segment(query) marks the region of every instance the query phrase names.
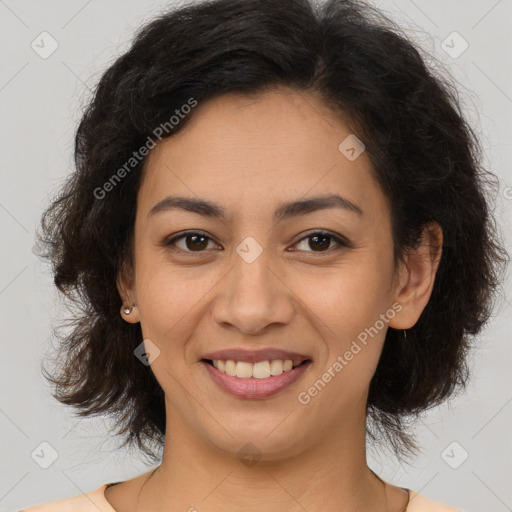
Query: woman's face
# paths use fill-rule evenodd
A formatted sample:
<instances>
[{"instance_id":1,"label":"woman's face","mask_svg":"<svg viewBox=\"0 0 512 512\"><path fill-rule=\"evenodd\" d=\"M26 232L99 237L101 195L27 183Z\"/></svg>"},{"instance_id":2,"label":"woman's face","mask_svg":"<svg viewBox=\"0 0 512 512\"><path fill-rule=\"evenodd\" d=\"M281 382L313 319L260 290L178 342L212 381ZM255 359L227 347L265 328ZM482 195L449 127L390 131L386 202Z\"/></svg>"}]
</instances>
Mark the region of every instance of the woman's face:
<instances>
[{"instance_id":1,"label":"woman's face","mask_svg":"<svg viewBox=\"0 0 512 512\"><path fill-rule=\"evenodd\" d=\"M124 319L140 323L154 374L165 392L169 429L184 438L236 453L249 442L270 459L302 451L340 432L361 432L364 428L365 406L369 384L376 368L388 326L399 324L399 291L408 279L393 283L393 249L389 211L386 199L371 175L369 159L346 125L313 95L282 89L255 97L226 95L197 106L190 124L174 136L161 142L151 151L139 193L135 225L134 274L121 280L120 291L126 303L136 303L135 311ZM204 361L211 352L238 349L239 355L222 355L222 359L247 360L237 368L239 373L253 370L260 377L282 370L280 364L270 361L287 359L287 355L257 352L264 348L296 353L290 359L309 360L302 368L263 378L228 376ZM182 197L216 207L196 207L194 212L172 205L170 198ZM300 204L306 200L329 197L344 198L330 201ZM188 230L193 233L168 243ZM249 364L251 354L260 365Z\"/></svg>"}]
</instances>

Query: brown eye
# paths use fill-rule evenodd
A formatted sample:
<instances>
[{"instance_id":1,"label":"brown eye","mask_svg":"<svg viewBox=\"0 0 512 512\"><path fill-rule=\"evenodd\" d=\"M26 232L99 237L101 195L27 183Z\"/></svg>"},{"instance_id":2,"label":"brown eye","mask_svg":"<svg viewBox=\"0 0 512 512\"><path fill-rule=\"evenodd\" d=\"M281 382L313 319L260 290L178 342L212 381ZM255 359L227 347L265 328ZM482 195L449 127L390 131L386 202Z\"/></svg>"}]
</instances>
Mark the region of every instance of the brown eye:
<instances>
[{"instance_id":1,"label":"brown eye","mask_svg":"<svg viewBox=\"0 0 512 512\"><path fill-rule=\"evenodd\" d=\"M299 249L308 252L312 252L321 253L328 252L334 248L330 246L333 240L338 246L335 250L341 247L350 247L349 242L337 236L327 232L317 231L300 240L296 245L300 245L301 243L307 247L304 249Z\"/></svg>"},{"instance_id":2,"label":"brown eye","mask_svg":"<svg viewBox=\"0 0 512 512\"><path fill-rule=\"evenodd\" d=\"M187 248L193 251L206 249L208 242L208 238L204 236L200 235L185 235L186 244Z\"/></svg>"},{"instance_id":3,"label":"brown eye","mask_svg":"<svg viewBox=\"0 0 512 512\"><path fill-rule=\"evenodd\" d=\"M331 250L338 250L343 247L351 247L350 242L340 237L328 232L317 231L300 240L294 245L307 244L305 248L299 250L304 252L323 253L331 252ZM189 231L181 234L165 241L163 245L182 252L189 253L198 253L205 252L208 248L208 243L212 242L215 247L212 239L204 233L195 231ZM331 245L334 240L336 246L332 247Z\"/></svg>"},{"instance_id":4,"label":"brown eye","mask_svg":"<svg viewBox=\"0 0 512 512\"><path fill-rule=\"evenodd\" d=\"M176 247L180 250L184 252L202 252L208 248L208 242L212 241L211 238L200 232L187 232L182 234L164 242L164 246ZM184 244L183 242L180 246L177 242L183 240Z\"/></svg>"},{"instance_id":5,"label":"brown eye","mask_svg":"<svg viewBox=\"0 0 512 512\"><path fill-rule=\"evenodd\" d=\"M323 249L327 249L329 248L332 237L331 237L327 235L317 235L309 237L310 242L309 247L316 251L318 249L322 250Z\"/></svg>"}]
</instances>

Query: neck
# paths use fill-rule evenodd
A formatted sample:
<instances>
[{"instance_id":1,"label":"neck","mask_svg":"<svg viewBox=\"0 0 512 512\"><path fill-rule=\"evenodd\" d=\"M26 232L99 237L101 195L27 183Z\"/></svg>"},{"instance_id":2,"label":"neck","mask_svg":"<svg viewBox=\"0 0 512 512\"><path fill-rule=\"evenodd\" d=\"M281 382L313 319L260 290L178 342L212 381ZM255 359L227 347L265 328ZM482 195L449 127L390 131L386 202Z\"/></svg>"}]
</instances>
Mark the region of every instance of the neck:
<instances>
[{"instance_id":1,"label":"neck","mask_svg":"<svg viewBox=\"0 0 512 512\"><path fill-rule=\"evenodd\" d=\"M168 429L162 463L146 482L139 493L137 510L166 510L171 506L176 510L217 512L254 511L279 512L283 510L317 512L323 511L351 512L359 510L387 511L387 492L385 484L377 478L367 466L365 446L365 417L363 412L356 419L323 431L313 440L309 438L289 447L286 452L273 451L272 456L259 454L251 458L249 446L245 443L240 443L231 450L222 449L206 440L176 415L168 414L167 421Z\"/></svg>"}]
</instances>

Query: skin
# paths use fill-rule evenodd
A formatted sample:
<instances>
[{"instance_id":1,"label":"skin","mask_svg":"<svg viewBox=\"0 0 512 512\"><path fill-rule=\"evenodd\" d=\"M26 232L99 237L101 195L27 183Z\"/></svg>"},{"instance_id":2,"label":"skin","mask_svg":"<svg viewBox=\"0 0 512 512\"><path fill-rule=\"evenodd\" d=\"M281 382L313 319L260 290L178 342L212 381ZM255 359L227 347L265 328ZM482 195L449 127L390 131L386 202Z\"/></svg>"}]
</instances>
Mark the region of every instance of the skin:
<instances>
[{"instance_id":1,"label":"skin","mask_svg":"<svg viewBox=\"0 0 512 512\"><path fill-rule=\"evenodd\" d=\"M127 264L118 278L118 288L124 304L136 304L131 314L120 313L127 322L141 322L143 336L159 347L160 354L150 366L166 395L167 432L162 464L148 481L148 473L109 488L104 495L118 512L197 509L202 512L259 511L402 511L407 501L406 491L378 480L367 467L365 445L365 410L370 381L378 363L387 328L408 329L416 323L430 297L441 252L442 232L437 223L426 227L422 244L408 255L394 275L389 204L371 174L371 165L365 151L354 162L347 159L337 147L351 133L350 126L313 94L280 88L253 97L229 94L198 105L184 130L158 144L149 154L138 196L134 243L134 269ZM209 351L237 347L252 348L277 347L308 355L314 361L300 379L276 396L261 400L240 399L227 394L213 382L200 360ZM298 393L307 390L362 333L396 304L402 308L335 377L306 406L297 400ZM361 207L363 215L338 208L330 208L274 223L271 215L280 203L335 192ZM170 194L212 200L226 209L227 219L221 220L177 209L148 215L153 206ZM195 252L192 241L182 237L173 248L162 246L163 241L186 230L203 230L210 238ZM248 235L254 238L263 249L259 257L249 265L235 250ZM311 237L319 228L348 239L353 247L342 247L330 238L318 249ZM247 442L254 444L263 457L249 468L236 455Z\"/></svg>"}]
</instances>

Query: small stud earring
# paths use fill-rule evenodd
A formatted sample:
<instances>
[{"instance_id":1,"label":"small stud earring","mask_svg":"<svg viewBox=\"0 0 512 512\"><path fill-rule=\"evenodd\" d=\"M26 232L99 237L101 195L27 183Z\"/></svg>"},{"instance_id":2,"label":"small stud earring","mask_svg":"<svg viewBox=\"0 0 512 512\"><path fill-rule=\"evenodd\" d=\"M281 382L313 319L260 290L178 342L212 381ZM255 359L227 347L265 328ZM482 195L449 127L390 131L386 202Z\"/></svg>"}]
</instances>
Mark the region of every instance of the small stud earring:
<instances>
[{"instance_id":1,"label":"small stud earring","mask_svg":"<svg viewBox=\"0 0 512 512\"><path fill-rule=\"evenodd\" d=\"M133 308L132 306L123 306L122 311L127 315L128 315L132 312Z\"/></svg>"}]
</instances>

